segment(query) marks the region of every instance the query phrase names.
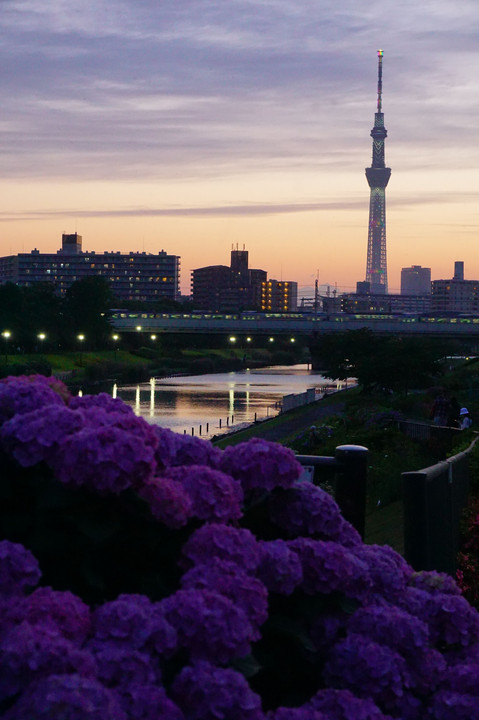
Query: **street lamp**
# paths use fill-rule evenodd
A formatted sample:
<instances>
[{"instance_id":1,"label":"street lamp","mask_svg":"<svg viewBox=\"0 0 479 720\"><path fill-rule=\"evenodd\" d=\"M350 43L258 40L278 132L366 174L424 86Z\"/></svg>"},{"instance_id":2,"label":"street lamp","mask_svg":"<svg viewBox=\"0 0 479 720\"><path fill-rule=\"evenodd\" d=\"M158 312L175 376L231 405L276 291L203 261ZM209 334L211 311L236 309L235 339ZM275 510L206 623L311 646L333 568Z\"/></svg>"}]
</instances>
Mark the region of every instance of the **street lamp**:
<instances>
[{"instance_id":1,"label":"street lamp","mask_svg":"<svg viewBox=\"0 0 479 720\"><path fill-rule=\"evenodd\" d=\"M2 337L4 338L5 344L5 363L9 362L8 361L8 351L7 353L8 347L8 340L9 340L11 336L11 332L7 330L6 330L2 332Z\"/></svg>"},{"instance_id":2,"label":"street lamp","mask_svg":"<svg viewBox=\"0 0 479 720\"><path fill-rule=\"evenodd\" d=\"M81 367L83 363L82 360L83 360L82 351L83 343L85 339L85 335L83 334L79 334L78 333L77 338L80 343L80 349L79 364Z\"/></svg>"},{"instance_id":3,"label":"street lamp","mask_svg":"<svg viewBox=\"0 0 479 720\"><path fill-rule=\"evenodd\" d=\"M152 334L150 337L151 340L154 341L158 338L157 337L156 334Z\"/></svg>"},{"instance_id":4,"label":"street lamp","mask_svg":"<svg viewBox=\"0 0 479 720\"><path fill-rule=\"evenodd\" d=\"M112 339L116 346L116 350L119 350L118 345L120 338L121 337L117 334L113 334L112 337Z\"/></svg>"},{"instance_id":5,"label":"street lamp","mask_svg":"<svg viewBox=\"0 0 479 720\"><path fill-rule=\"evenodd\" d=\"M236 337L234 336L230 336L229 338L229 342L233 344L236 343Z\"/></svg>"}]
</instances>

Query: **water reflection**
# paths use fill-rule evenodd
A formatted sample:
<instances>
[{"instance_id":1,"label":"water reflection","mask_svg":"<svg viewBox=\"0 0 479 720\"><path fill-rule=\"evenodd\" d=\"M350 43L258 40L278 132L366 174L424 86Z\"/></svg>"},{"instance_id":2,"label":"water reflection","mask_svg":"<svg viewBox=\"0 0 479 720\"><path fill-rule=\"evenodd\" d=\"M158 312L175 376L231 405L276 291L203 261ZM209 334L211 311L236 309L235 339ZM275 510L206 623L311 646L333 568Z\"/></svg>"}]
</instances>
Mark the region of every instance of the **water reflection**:
<instances>
[{"instance_id":1,"label":"water reflection","mask_svg":"<svg viewBox=\"0 0 479 720\"><path fill-rule=\"evenodd\" d=\"M181 433L200 434L205 437L223 432L233 425L237 427L278 413L278 403L284 395L303 392L312 387L317 389L318 397L326 385L331 385L331 381L301 365L297 366L279 367L209 375L178 377L156 380L152 378L149 382L136 386L113 387L113 396L120 398L132 406L137 414L154 423Z\"/></svg>"}]
</instances>

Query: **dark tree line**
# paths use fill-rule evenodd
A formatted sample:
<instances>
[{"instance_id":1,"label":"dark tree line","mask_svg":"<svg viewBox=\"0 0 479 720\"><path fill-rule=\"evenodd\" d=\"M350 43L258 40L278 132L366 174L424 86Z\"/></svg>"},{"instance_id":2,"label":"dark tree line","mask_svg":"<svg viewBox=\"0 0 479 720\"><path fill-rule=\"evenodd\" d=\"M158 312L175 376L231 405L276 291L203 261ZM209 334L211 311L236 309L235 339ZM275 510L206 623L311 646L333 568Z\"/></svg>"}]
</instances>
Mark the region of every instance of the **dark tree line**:
<instances>
[{"instance_id":1,"label":"dark tree line","mask_svg":"<svg viewBox=\"0 0 479 720\"><path fill-rule=\"evenodd\" d=\"M108 282L100 277L89 277L73 283L62 298L57 294L52 283L37 283L23 288L11 283L0 285L0 333L10 333L8 340L12 350L18 349L23 352L30 352L42 346L50 351L65 351L78 347L78 334L84 335L85 341L90 349L103 347L112 332L107 315L114 301Z\"/></svg>"},{"instance_id":2,"label":"dark tree line","mask_svg":"<svg viewBox=\"0 0 479 720\"><path fill-rule=\"evenodd\" d=\"M329 377L335 379L357 378L359 383L365 391L380 390L402 392L429 386L442 374L441 359L451 351L448 344L441 340L424 337L407 337L395 335L383 336L377 335L367 328L339 333L327 333L318 336L310 347L315 367Z\"/></svg>"}]
</instances>

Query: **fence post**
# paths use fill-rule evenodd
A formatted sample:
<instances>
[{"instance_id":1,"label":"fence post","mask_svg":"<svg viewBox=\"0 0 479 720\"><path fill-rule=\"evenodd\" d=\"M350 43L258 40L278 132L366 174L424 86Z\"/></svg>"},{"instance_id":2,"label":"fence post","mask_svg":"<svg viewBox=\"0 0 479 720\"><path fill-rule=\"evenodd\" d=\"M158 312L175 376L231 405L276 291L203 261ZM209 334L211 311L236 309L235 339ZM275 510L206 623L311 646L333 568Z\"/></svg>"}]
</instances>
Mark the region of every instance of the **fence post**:
<instances>
[{"instance_id":1,"label":"fence post","mask_svg":"<svg viewBox=\"0 0 479 720\"><path fill-rule=\"evenodd\" d=\"M335 485L335 499L338 504L345 519L352 524L364 540L367 478L368 449L362 446L354 445L344 445L336 447L335 456L338 463Z\"/></svg>"}]
</instances>

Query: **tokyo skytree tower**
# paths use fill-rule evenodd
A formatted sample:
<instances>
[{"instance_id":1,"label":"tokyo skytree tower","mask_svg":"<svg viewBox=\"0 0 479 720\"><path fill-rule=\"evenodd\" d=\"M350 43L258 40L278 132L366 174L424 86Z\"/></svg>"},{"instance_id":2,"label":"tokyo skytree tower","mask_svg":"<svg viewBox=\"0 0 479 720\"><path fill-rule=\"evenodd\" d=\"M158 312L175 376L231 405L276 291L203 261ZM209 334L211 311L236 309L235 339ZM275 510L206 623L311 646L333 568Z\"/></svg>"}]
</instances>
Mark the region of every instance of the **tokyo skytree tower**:
<instances>
[{"instance_id":1,"label":"tokyo skytree tower","mask_svg":"<svg viewBox=\"0 0 479 720\"><path fill-rule=\"evenodd\" d=\"M374 126L370 134L373 139L372 150L372 165L365 170L367 179L370 189L370 201L368 239L366 279L370 284L370 294L387 294L387 287L386 222L385 190L391 174L391 169L385 166L385 160L384 141L387 136L387 132L384 126L384 115L382 111L382 69L383 51L378 49L378 71L377 110L375 117Z\"/></svg>"}]
</instances>

